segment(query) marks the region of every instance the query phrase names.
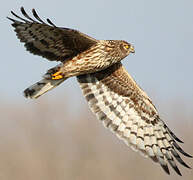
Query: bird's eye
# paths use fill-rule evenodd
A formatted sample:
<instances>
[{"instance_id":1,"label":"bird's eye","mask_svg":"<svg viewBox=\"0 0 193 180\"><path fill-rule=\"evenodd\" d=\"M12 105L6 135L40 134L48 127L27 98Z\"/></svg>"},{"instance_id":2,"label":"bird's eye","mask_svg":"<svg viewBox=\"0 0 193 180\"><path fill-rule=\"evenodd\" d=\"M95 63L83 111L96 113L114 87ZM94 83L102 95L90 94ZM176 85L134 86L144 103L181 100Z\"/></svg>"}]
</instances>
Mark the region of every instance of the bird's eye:
<instances>
[{"instance_id":1,"label":"bird's eye","mask_svg":"<svg viewBox=\"0 0 193 180\"><path fill-rule=\"evenodd\" d=\"M124 45L125 49L129 49L129 45L125 44L127 45Z\"/></svg>"},{"instance_id":2,"label":"bird's eye","mask_svg":"<svg viewBox=\"0 0 193 180\"><path fill-rule=\"evenodd\" d=\"M123 42L120 46L120 49L125 53L129 52L130 46L130 44L124 43Z\"/></svg>"}]
</instances>

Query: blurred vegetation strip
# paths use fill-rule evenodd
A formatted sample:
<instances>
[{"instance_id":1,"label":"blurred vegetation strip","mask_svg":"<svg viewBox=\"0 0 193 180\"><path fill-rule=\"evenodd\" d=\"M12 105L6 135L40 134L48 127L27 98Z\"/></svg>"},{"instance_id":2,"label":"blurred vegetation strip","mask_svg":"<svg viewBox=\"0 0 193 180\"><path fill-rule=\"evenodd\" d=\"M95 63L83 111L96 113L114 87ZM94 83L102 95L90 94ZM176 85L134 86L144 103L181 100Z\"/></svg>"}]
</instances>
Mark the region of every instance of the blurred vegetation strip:
<instances>
[{"instance_id":1,"label":"blurred vegetation strip","mask_svg":"<svg viewBox=\"0 0 193 180\"><path fill-rule=\"evenodd\" d=\"M0 179L5 180L61 180L65 179L72 180L96 180L100 179L105 180L124 180L128 179L143 180L155 179L157 180L166 179L175 180L180 178L173 173L169 176L165 175L159 166L155 166L149 159L144 159L121 142L112 134L104 128L100 122L96 120L94 116L88 110L86 105L81 107L78 114L75 118L70 111L69 105L62 100L43 99L37 102L16 105L16 102L12 105L8 103L5 105L0 102ZM193 112L187 116L182 106L181 112L177 106L178 114L174 116L177 128L180 132L179 136L186 140L184 147L193 152L193 142L190 138L193 134L192 132L193 122L189 117L193 117ZM193 176L193 171L186 171L182 168L183 180L190 180ZM186 159L187 163L193 167L191 160ZM167 119L168 124L172 124L175 121ZM176 105L172 104L174 110Z\"/></svg>"}]
</instances>

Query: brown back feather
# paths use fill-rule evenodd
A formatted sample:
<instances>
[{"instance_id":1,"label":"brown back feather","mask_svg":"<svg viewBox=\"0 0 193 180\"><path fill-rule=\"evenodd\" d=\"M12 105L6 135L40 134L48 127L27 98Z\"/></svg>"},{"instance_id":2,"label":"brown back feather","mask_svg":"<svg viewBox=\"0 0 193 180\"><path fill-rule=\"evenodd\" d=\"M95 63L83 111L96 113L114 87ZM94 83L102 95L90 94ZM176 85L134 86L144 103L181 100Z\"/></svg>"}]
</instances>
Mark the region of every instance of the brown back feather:
<instances>
[{"instance_id":1,"label":"brown back feather","mask_svg":"<svg viewBox=\"0 0 193 180\"><path fill-rule=\"evenodd\" d=\"M36 55L39 55L53 61L64 61L68 59L71 59L78 54L86 50L98 42L96 40L76 30L65 28L56 27L48 18L47 21L50 24L47 24L42 20L41 20L34 9L32 9L33 16L37 19L36 20L32 19L25 11L23 7L21 9L22 14L24 15L26 19L22 18L11 11L12 14L17 18L21 20L21 21L16 20L8 17L13 22L12 26L14 27L18 37L20 41L25 43L25 46L28 51Z\"/></svg>"}]
</instances>

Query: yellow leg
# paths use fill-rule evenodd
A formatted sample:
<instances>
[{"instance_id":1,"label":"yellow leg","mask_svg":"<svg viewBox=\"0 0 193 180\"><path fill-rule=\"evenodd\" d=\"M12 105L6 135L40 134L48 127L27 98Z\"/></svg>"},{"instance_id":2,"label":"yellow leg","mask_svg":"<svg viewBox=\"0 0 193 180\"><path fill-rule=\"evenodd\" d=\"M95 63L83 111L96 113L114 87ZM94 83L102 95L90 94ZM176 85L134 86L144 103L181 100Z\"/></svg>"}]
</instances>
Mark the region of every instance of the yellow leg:
<instances>
[{"instance_id":1,"label":"yellow leg","mask_svg":"<svg viewBox=\"0 0 193 180\"><path fill-rule=\"evenodd\" d=\"M63 75L60 75L63 73L59 71L53 74L52 75L52 79L59 80L57 79L62 79L63 77Z\"/></svg>"}]
</instances>

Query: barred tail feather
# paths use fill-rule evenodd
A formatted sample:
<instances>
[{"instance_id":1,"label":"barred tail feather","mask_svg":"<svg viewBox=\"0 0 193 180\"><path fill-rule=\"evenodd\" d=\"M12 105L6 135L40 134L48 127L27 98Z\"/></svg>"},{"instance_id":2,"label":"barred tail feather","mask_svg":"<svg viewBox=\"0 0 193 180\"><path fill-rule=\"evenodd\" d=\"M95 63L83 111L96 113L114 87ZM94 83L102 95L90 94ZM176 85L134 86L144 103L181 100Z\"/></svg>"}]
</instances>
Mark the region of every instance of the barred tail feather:
<instances>
[{"instance_id":1,"label":"barred tail feather","mask_svg":"<svg viewBox=\"0 0 193 180\"><path fill-rule=\"evenodd\" d=\"M58 86L60 84L68 78L64 78L57 80L49 79L45 79L45 78L43 79L27 88L27 89L23 90L25 91L23 92L25 97L28 98L35 99L39 97L48 91L49 91L54 88Z\"/></svg>"}]
</instances>

